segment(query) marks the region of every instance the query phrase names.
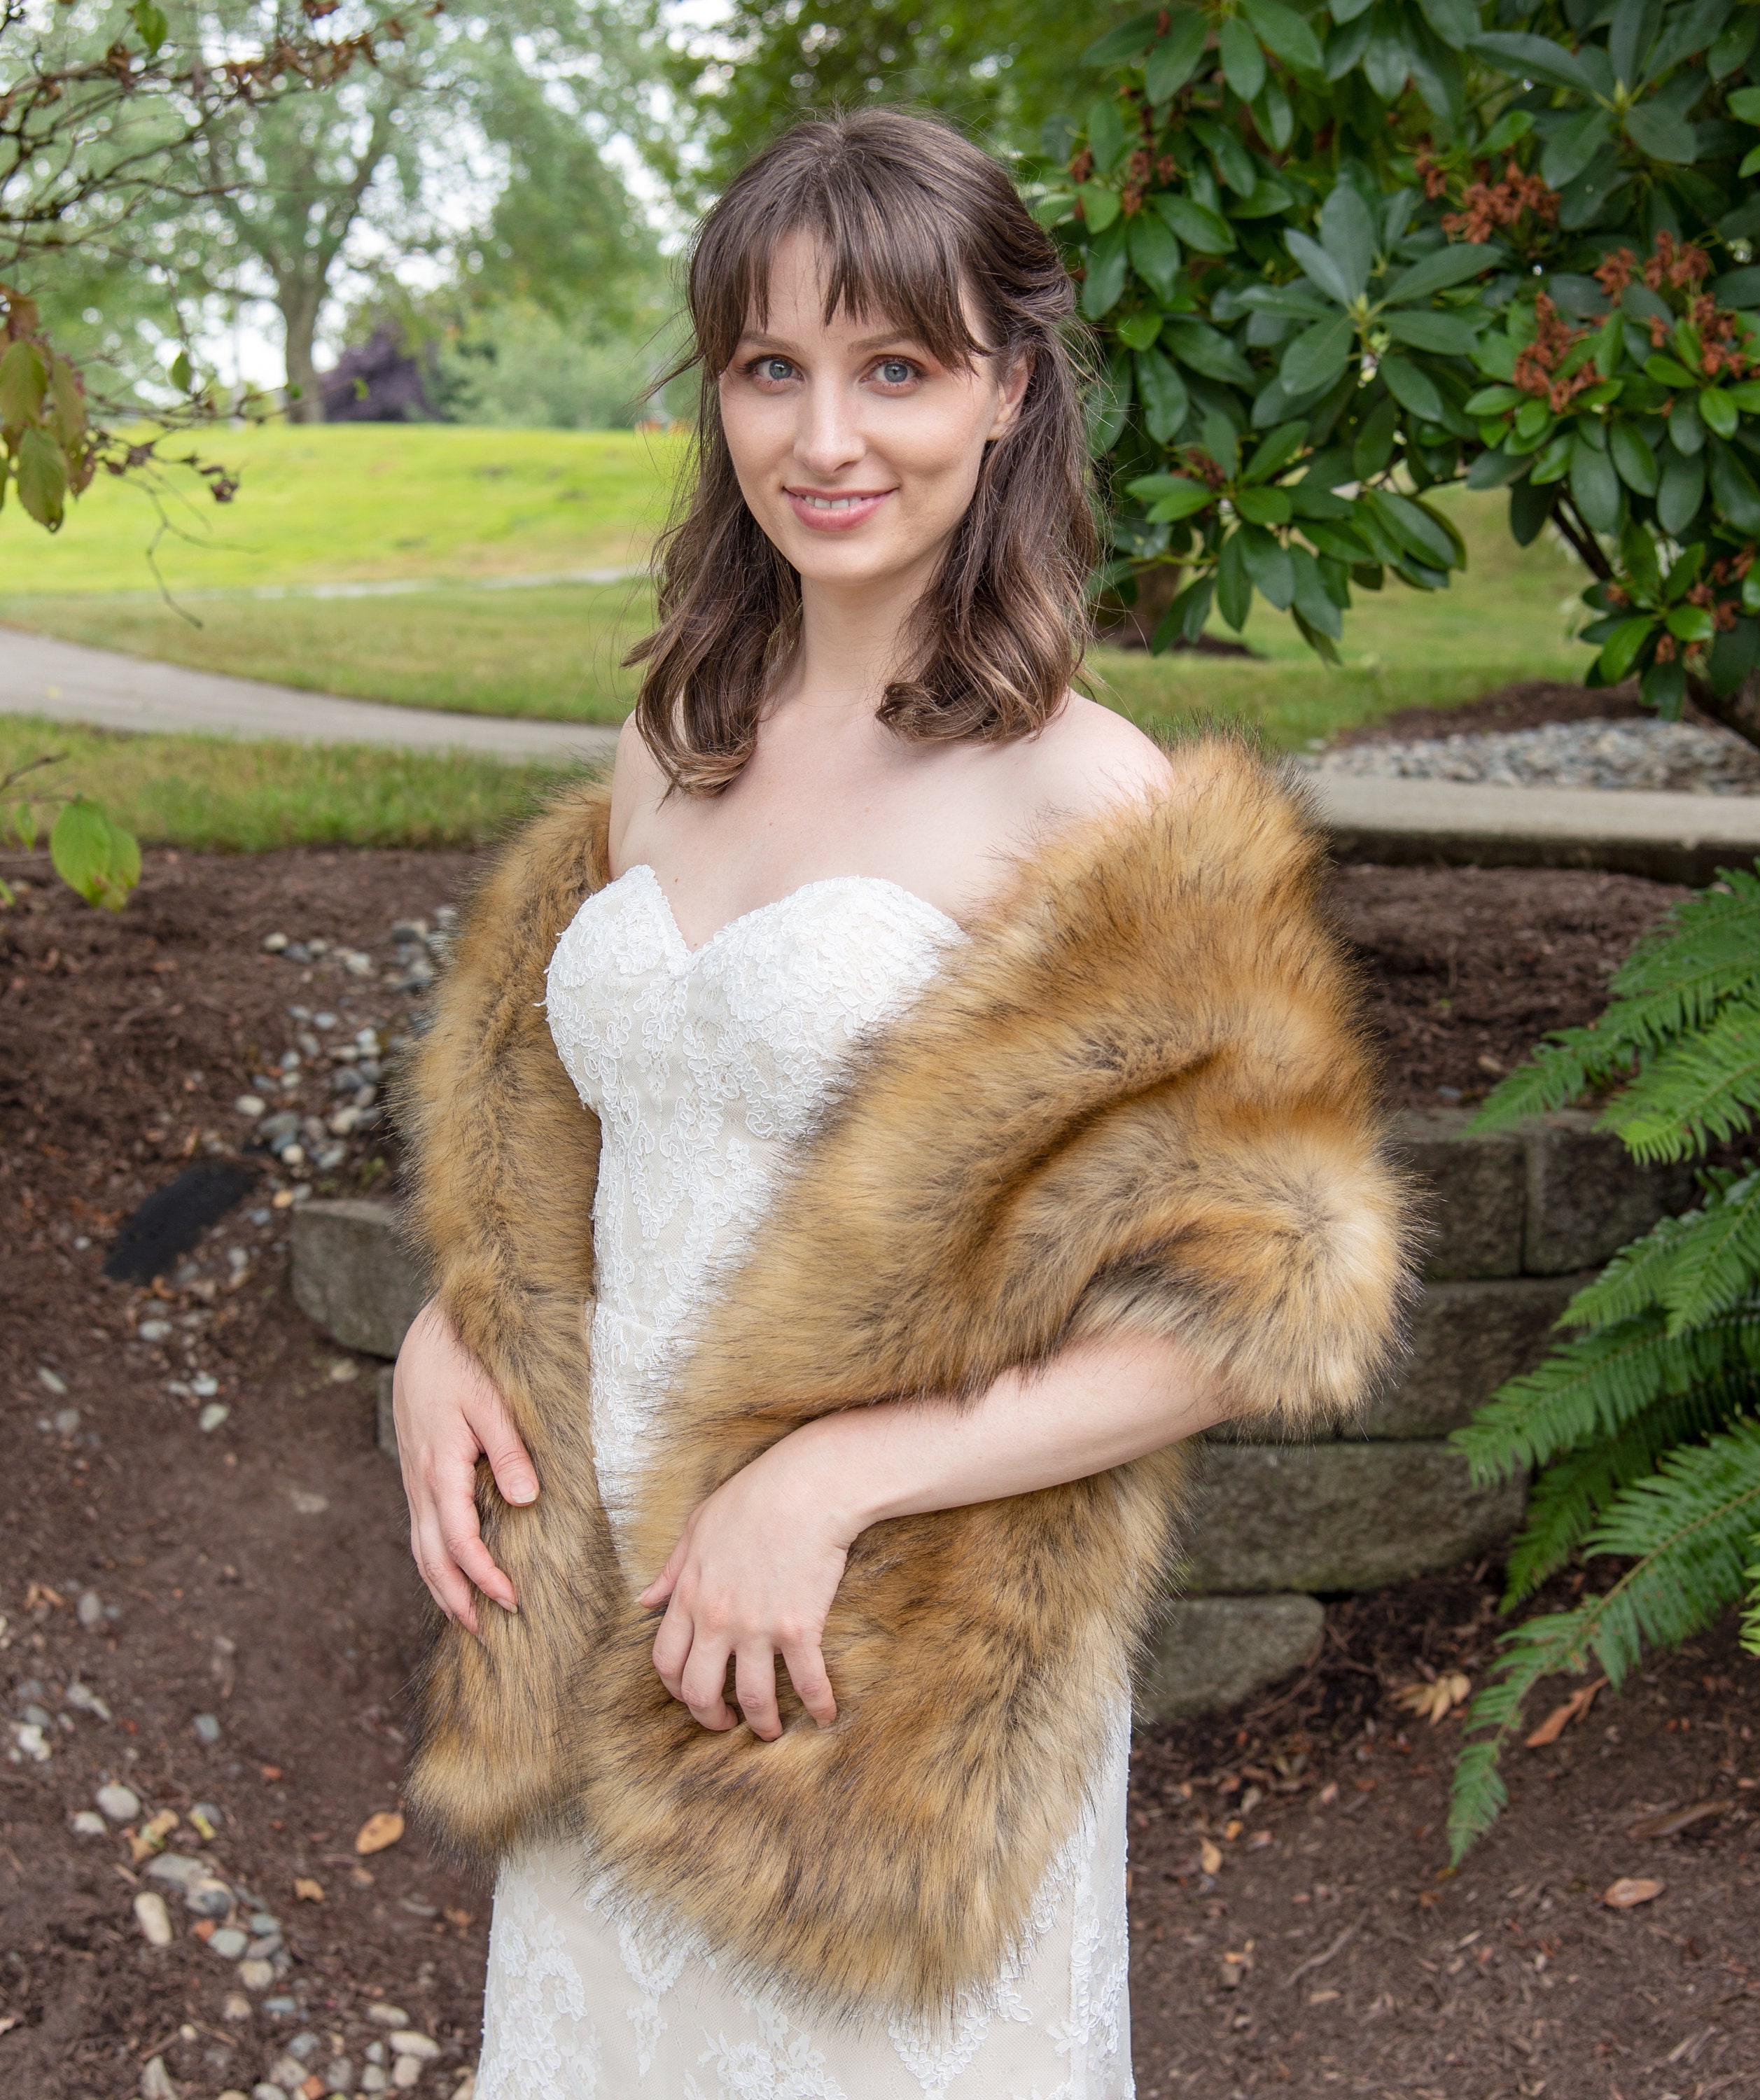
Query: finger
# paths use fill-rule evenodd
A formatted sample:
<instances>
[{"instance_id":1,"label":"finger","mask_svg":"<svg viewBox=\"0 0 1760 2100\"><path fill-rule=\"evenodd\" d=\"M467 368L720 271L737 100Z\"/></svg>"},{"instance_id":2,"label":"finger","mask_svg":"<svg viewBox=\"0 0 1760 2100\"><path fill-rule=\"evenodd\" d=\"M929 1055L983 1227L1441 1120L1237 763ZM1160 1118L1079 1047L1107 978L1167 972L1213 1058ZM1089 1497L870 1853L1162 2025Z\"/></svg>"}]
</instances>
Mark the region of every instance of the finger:
<instances>
[{"instance_id":1,"label":"finger","mask_svg":"<svg viewBox=\"0 0 1760 2100\"><path fill-rule=\"evenodd\" d=\"M673 1599L656 1635L652 1652L656 1671L673 1698L683 1701L682 1674L690 1654L695 1634L692 1619L677 1599Z\"/></svg>"},{"instance_id":2,"label":"finger","mask_svg":"<svg viewBox=\"0 0 1760 2100\"><path fill-rule=\"evenodd\" d=\"M836 1705L818 1641L798 1643L783 1649L783 1658L790 1679L808 1713L820 1727L828 1727L836 1721Z\"/></svg>"},{"instance_id":3,"label":"finger","mask_svg":"<svg viewBox=\"0 0 1760 2100\"><path fill-rule=\"evenodd\" d=\"M536 1471L506 1403L498 1388L484 1374L475 1385L462 1410L489 1462L498 1490L509 1503L522 1507L536 1500L540 1489Z\"/></svg>"},{"instance_id":4,"label":"finger","mask_svg":"<svg viewBox=\"0 0 1760 2100\"><path fill-rule=\"evenodd\" d=\"M735 1670L735 1695L741 1714L751 1731L762 1740L774 1740L783 1733L777 1701L774 1652L769 1642L743 1644L737 1652Z\"/></svg>"},{"instance_id":5,"label":"finger","mask_svg":"<svg viewBox=\"0 0 1760 2100\"><path fill-rule=\"evenodd\" d=\"M412 1527L412 1552L423 1581L443 1612L475 1636L479 1631L474 1592L446 1550L437 1529L430 1520Z\"/></svg>"},{"instance_id":6,"label":"finger","mask_svg":"<svg viewBox=\"0 0 1760 2100\"><path fill-rule=\"evenodd\" d=\"M638 1597L637 1603L646 1608L655 1608L673 1595L685 1557L689 1535L688 1531L678 1541L662 1571Z\"/></svg>"},{"instance_id":7,"label":"finger","mask_svg":"<svg viewBox=\"0 0 1760 2100\"><path fill-rule=\"evenodd\" d=\"M735 1726L735 1719L724 1697L728 1661L732 1646L726 1635L708 1635L699 1628L682 1674L680 1696L702 1727L717 1731L725 1731Z\"/></svg>"},{"instance_id":8,"label":"finger","mask_svg":"<svg viewBox=\"0 0 1760 2100\"><path fill-rule=\"evenodd\" d=\"M452 1563L485 1595L507 1610L517 1610L517 1595L510 1580L497 1565L482 1537L474 1491L474 1455L457 1451L435 1460L426 1499L442 1543Z\"/></svg>"},{"instance_id":9,"label":"finger","mask_svg":"<svg viewBox=\"0 0 1760 2100\"><path fill-rule=\"evenodd\" d=\"M509 1612L518 1612L518 1595L509 1578L497 1565L479 1533L467 1536L449 1538L445 1541L452 1560L466 1579L491 1601Z\"/></svg>"}]
</instances>

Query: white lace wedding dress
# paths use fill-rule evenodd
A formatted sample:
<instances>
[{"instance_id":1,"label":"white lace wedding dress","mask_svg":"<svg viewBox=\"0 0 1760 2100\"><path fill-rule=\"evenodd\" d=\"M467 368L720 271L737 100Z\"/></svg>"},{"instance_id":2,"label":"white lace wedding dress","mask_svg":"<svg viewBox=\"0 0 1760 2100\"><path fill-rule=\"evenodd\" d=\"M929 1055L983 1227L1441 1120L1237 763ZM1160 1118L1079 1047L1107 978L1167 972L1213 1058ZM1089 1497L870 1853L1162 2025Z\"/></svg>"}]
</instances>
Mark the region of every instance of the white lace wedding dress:
<instances>
[{"instance_id":1,"label":"white lace wedding dress","mask_svg":"<svg viewBox=\"0 0 1760 2100\"><path fill-rule=\"evenodd\" d=\"M787 1149L808 1131L852 1043L898 1010L931 977L959 929L928 902L884 880L853 877L814 883L730 924L699 950L687 949L653 871L638 865L587 901L558 945L548 976L548 1019L559 1054L604 1134L594 1217L598 1294L592 1323L591 1410L598 1482L615 1529L622 1529L650 1439L664 1434L664 1399L700 1310L761 1220ZM1087 1813L1043 1883L1021 1944L989 1986L969 1992L945 2022L818 2025L766 1989L743 1988L721 1973L712 1950L666 1917L631 1913L567 1846L530 1851L505 1866L496 1894L478 2100L1115 2100L1131 2094L1124 1878L1127 1717L1122 1710Z\"/></svg>"}]
</instances>

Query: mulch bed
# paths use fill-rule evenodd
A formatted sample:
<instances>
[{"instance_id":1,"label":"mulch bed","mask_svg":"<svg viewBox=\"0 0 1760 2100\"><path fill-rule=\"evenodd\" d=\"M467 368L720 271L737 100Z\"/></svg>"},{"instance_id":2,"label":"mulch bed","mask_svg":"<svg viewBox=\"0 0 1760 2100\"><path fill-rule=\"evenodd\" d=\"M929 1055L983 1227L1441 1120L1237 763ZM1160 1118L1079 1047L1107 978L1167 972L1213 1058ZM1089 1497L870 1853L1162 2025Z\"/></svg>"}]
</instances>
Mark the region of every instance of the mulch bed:
<instances>
[{"instance_id":1,"label":"mulch bed","mask_svg":"<svg viewBox=\"0 0 1760 2100\"><path fill-rule=\"evenodd\" d=\"M1655 711L1643 705L1635 679L1599 690L1556 681L1519 682L1450 708L1407 708L1341 732L1329 741L1336 747L1373 742L1443 739L1455 735L1515 732L1552 723L1595 720L1656 720ZM1689 701L1684 704L1683 719L1702 728L1718 726Z\"/></svg>"},{"instance_id":2,"label":"mulch bed","mask_svg":"<svg viewBox=\"0 0 1760 2100\"><path fill-rule=\"evenodd\" d=\"M49 1760L0 1762L0 2090L38 2100L135 2100L144 2063L161 2055L183 2100L249 2087L298 2031L362 2061L373 2003L393 2002L443 2047L417 2089L449 2096L475 2053L488 1907L486 1890L430 1857L417 1834L362 1860L351 1840L369 1814L395 1807L405 1744L403 1692L423 1637L396 1470L373 1449L373 1366L322 1342L291 1303L285 1211L270 1204L269 1176L152 1293L103 1280L104 1252L125 1216L209 1147L253 1162L232 1101L291 1040L290 1002L397 1033L412 1002L382 984L263 955L270 930L388 952L390 924L455 898L479 862L470 854L293 853L239 859L152 852L138 896L119 918L91 912L15 856L0 875L33 880L0 924L0 1389L15 1486L0 1547L7 1743L28 1703L51 1714ZM1390 1692L1428 1668L1483 1670L1495 1571L1486 1568L1333 1605L1322 1664L1252 1714L1160 1730L1140 1749L1134 1848L1136 2044L1144 2095L1269 2091L1664 2098L1751 2091L1760 2059L1751 1794L1756 1677L1723 1635L1665 1661L1550 1751L1518 1754L1515 1808L1458 1878L1436 1879L1453 1721L1432 1732L1391 1708ZM1395 1097L1414 1106L1481 1091L1545 1029L1592 1016L1612 967L1675 892L1630 877L1350 867L1334 878L1340 922L1359 944ZM293 2014L227 2006L235 1972L183 1930L168 1949L147 1946L131 1913L138 1873L120 1835L75 1836L70 1820L112 1777L181 1817L204 1801L222 1811L208 1855L283 1920ZM1624 1835L1639 1809L1715 1795L1731 1805L1678 1838L1641 1843ZM1596 1901L1616 1873L1655 1873L1665 1892L1642 1911L1617 1916ZM395 1164L375 1155L323 1193L386 1189ZM232 1410L211 1434L199 1426L198 1376ZM64 1703L76 1680L108 1705L109 1723ZM1201 1870L1206 1836L1226 1855L1215 1876ZM138 1339L147 1317L170 1323L161 1341ZM1352 1936L1292 1985L1290 1972Z\"/></svg>"}]
</instances>

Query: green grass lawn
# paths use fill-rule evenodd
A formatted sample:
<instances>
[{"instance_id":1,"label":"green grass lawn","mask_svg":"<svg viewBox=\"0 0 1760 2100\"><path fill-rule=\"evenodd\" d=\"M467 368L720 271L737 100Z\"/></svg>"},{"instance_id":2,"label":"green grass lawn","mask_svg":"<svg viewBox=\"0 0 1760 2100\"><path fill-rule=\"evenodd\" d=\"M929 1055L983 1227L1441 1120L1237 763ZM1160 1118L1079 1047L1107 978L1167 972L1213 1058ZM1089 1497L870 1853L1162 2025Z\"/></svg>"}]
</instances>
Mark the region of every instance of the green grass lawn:
<instances>
[{"instance_id":1,"label":"green grass lawn","mask_svg":"<svg viewBox=\"0 0 1760 2100\"><path fill-rule=\"evenodd\" d=\"M562 775L562 768L499 763L471 755L406 752L363 745L311 748L284 742L196 736L142 735L75 727L38 717L0 714L0 776L46 753L64 753L64 762L32 777L46 792L88 795L143 841L195 850L258 852L291 846L332 845L436 848L479 845L504 836Z\"/></svg>"},{"instance_id":2,"label":"green grass lawn","mask_svg":"<svg viewBox=\"0 0 1760 2100\"><path fill-rule=\"evenodd\" d=\"M640 562L664 516L682 442L634 434L518 431L443 426L338 426L220 430L201 449L242 472L240 496L224 509L161 497L178 532L161 537L157 558L181 612L159 597L145 554L158 520L145 492L108 481L94 485L52 540L9 506L0 516L0 621L150 658L366 699L461 711L604 722L621 720L637 684L620 661L652 615L646 580L501 587L516 580ZM1450 705L1520 678L1581 679L1589 654L1567 638L1582 572L1555 545L1517 549L1507 535L1502 496L1444 496L1470 547L1468 571L1449 592L1358 593L1337 670L1315 660L1286 620L1259 604L1246 633L1251 659L1095 650L1084 683L1145 726L1174 732L1207 721L1242 723L1277 747L1294 748L1401 707ZM73 754L67 772L148 839L237 849L322 840L448 843L493 834L550 774L545 769L352 748L335 752L198 738L117 738L0 718L0 749L10 765L50 743ZM403 580L434 586L395 595L314 596L315 586Z\"/></svg>"},{"instance_id":3,"label":"green grass lawn","mask_svg":"<svg viewBox=\"0 0 1760 2100\"><path fill-rule=\"evenodd\" d=\"M0 513L0 593L157 594L149 548L171 593L415 577L485 578L621 566L642 561L667 511L672 477L685 453L680 440L640 433L514 430L449 425L268 426L221 428L165 448L171 458L192 448L240 475L240 492L229 505L216 505L193 474L169 468L154 481L100 477L74 505L60 535L46 536L12 505Z\"/></svg>"}]
</instances>

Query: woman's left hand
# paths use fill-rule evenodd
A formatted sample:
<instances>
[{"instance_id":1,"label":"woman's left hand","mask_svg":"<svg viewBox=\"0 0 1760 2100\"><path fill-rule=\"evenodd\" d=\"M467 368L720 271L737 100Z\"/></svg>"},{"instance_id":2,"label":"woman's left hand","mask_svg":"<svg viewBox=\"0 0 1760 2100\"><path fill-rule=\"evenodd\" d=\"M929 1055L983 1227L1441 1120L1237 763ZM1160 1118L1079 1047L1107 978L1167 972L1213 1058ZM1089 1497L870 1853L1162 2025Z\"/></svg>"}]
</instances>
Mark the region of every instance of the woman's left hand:
<instances>
[{"instance_id":1,"label":"woman's left hand","mask_svg":"<svg viewBox=\"0 0 1760 2100\"><path fill-rule=\"evenodd\" d=\"M824 1485L801 1460L796 1432L744 1467L695 1509L662 1573L638 1599L646 1607L668 1606L653 1650L655 1669L668 1690L706 1728L730 1730L740 1718L765 1740L781 1736L774 1660L779 1652L802 1704L822 1728L832 1725L837 1712L821 1648L824 1626L845 1565L852 1529L827 1507ZM730 1709L724 1692L729 1657L734 1658L739 1716Z\"/></svg>"}]
</instances>

